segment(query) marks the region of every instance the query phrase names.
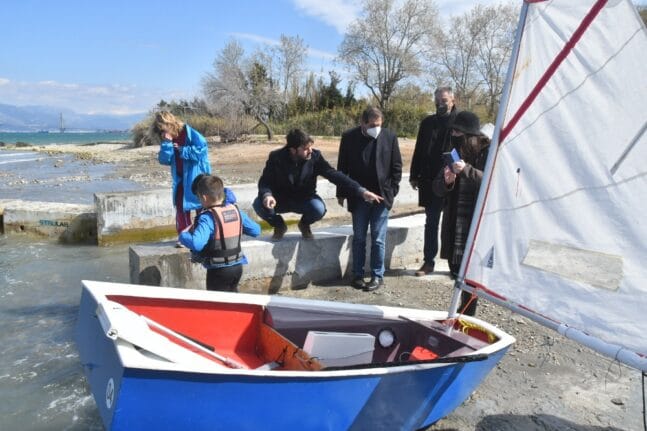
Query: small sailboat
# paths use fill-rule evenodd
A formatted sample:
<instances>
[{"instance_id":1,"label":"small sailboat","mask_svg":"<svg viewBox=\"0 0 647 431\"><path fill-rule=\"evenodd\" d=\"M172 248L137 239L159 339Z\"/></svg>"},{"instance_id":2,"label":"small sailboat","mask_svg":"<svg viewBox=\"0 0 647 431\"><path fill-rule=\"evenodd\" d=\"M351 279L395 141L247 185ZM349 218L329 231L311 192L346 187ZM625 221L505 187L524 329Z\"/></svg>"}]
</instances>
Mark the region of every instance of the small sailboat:
<instances>
[{"instance_id":1,"label":"small sailboat","mask_svg":"<svg viewBox=\"0 0 647 431\"><path fill-rule=\"evenodd\" d=\"M308 300L278 296L229 293L84 281L76 333L81 361L106 430L180 429L273 430L420 429L441 419L463 402L504 355L514 338L482 320L466 316L449 320L445 312Z\"/></svg>"},{"instance_id":2,"label":"small sailboat","mask_svg":"<svg viewBox=\"0 0 647 431\"><path fill-rule=\"evenodd\" d=\"M105 427L110 430L183 429L416 430L437 422L462 403L486 376L515 341L511 336L478 318L455 314L462 289L510 308L633 368L647 372L647 342L642 330L647 324L644 306L647 296L647 223L642 222L647 198L647 121L647 66L643 58L647 45L645 28L629 0L526 0L523 5L514 48L483 184L449 312L307 300L277 296L238 294L84 281L76 333L81 361Z\"/></svg>"}]
</instances>

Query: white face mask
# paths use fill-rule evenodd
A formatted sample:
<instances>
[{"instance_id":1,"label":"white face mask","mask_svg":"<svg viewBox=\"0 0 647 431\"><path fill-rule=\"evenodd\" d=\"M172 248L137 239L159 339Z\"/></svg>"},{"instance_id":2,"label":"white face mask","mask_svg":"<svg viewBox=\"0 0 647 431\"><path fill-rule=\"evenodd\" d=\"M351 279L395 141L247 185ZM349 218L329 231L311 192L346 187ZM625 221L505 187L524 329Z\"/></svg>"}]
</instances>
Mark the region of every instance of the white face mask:
<instances>
[{"instance_id":1,"label":"white face mask","mask_svg":"<svg viewBox=\"0 0 647 431\"><path fill-rule=\"evenodd\" d=\"M366 130L366 134L369 136L370 136L375 139L377 138L380 133L381 129L381 127L374 127Z\"/></svg>"}]
</instances>

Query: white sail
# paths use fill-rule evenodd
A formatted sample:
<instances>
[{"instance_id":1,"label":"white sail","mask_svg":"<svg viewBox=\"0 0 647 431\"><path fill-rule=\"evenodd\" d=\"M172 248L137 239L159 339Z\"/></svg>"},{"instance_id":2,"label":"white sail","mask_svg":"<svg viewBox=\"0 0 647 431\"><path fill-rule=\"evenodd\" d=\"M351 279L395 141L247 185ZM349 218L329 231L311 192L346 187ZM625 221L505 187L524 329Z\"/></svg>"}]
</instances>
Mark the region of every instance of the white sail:
<instances>
[{"instance_id":1,"label":"white sail","mask_svg":"<svg viewBox=\"0 0 647 431\"><path fill-rule=\"evenodd\" d=\"M468 286L476 287L480 293L536 315L562 332L573 330L593 348L643 371L647 370L647 134L647 32L631 1L552 0L525 2L518 34L518 47L509 72L508 100L503 100L488 166L479 201L482 207L473 220L471 237L461 271Z\"/></svg>"}]
</instances>

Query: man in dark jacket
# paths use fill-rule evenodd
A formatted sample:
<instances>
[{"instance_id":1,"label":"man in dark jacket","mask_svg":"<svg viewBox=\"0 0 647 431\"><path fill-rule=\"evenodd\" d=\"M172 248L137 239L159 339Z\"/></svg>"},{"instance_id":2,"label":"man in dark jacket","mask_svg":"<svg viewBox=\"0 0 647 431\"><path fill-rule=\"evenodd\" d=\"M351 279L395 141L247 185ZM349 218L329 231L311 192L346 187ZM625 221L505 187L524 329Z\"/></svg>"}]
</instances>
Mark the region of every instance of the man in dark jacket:
<instances>
[{"instance_id":1,"label":"man in dark jacket","mask_svg":"<svg viewBox=\"0 0 647 431\"><path fill-rule=\"evenodd\" d=\"M322 176L351 195L370 202L381 202L382 198L333 168L324 158L320 151L313 148L313 140L309 135L299 129L292 129L286 136L287 143L283 148L271 152L258 183L259 194L252 204L257 215L269 223L274 229L273 240L281 240L288 229L280 213L292 212L302 214L298 226L304 238L309 239L313 238L310 225L323 217L326 211L325 203L316 193L317 176Z\"/></svg>"},{"instance_id":2,"label":"man in dark jacket","mask_svg":"<svg viewBox=\"0 0 647 431\"><path fill-rule=\"evenodd\" d=\"M443 204L443 199L433 194L431 184L443 167L442 152L447 151L449 144L450 128L457 112L454 102L454 95L451 87L440 87L435 90L435 97L436 113L423 119L420 125L410 169L410 183L413 189L418 189L419 206L424 207L426 216L423 254L424 262L415 275L422 276L433 273L435 264L435 257L438 251L438 227Z\"/></svg>"},{"instance_id":3,"label":"man in dark jacket","mask_svg":"<svg viewBox=\"0 0 647 431\"><path fill-rule=\"evenodd\" d=\"M382 129L383 115L379 109L370 106L363 112L360 125L347 131L342 135L338 159L338 169L370 191L383 197L383 202L373 202L360 199L342 187L337 187L337 196L341 205L346 198L348 202L348 210L352 213L353 229L352 253L353 257L353 278L350 284L355 288L371 291L383 286L385 243L389 211L398 192L402 173L402 161L397 136L388 129ZM371 278L368 283L364 283L364 273L367 233L369 225L371 233Z\"/></svg>"}]
</instances>

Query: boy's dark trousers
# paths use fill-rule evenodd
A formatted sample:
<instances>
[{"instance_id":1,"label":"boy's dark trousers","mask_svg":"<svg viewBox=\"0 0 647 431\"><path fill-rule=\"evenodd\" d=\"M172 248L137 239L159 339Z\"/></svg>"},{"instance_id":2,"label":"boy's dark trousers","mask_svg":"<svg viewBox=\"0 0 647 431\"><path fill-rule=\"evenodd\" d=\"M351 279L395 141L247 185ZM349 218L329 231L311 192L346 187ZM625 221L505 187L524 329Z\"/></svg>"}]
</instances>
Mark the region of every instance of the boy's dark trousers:
<instances>
[{"instance_id":1,"label":"boy's dark trousers","mask_svg":"<svg viewBox=\"0 0 647 431\"><path fill-rule=\"evenodd\" d=\"M206 289L212 291L238 292L238 284L242 276L243 265L241 264L231 266L211 269L207 269L206 282Z\"/></svg>"}]
</instances>

